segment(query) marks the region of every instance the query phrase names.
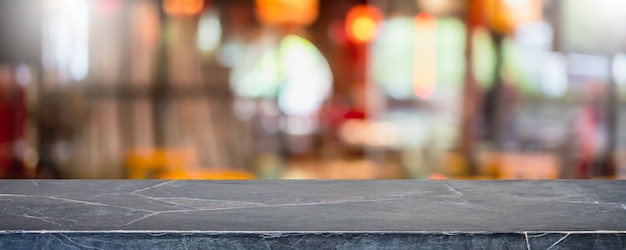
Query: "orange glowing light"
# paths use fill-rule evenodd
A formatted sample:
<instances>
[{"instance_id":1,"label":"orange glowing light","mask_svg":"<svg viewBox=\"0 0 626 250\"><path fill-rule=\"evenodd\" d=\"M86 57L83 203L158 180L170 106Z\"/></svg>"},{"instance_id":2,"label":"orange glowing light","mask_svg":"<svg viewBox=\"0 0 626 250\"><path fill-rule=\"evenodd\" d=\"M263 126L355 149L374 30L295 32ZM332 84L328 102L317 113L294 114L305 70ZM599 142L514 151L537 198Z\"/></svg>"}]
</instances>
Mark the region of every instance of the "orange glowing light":
<instances>
[{"instance_id":1,"label":"orange glowing light","mask_svg":"<svg viewBox=\"0 0 626 250\"><path fill-rule=\"evenodd\" d=\"M256 0L256 14L258 19L263 23L269 25L291 24L304 25L309 25L317 20L319 9L319 0Z\"/></svg>"},{"instance_id":2,"label":"orange glowing light","mask_svg":"<svg viewBox=\"0 0 626 250\"><path fill-rule=\"evenodd\" d=\"M487 0L486 4L487 20L492 29L505 34L509 34L514 32L515 28L521 24L539 21L543 18L542 14L543 8L543 0L508 1L504 0Z\"/></svg>"},{"instance_id":3,"label":"orange glowing light","mask_svg":"<svg viewBox=\"0 0 626 250\"><path fill-rule=\"evenodd\" d=\"M437 71L436 62L437 64L436 55L437 48L436 43L436 33L437 31L435 18L426 13L421 13L416 16L414 24L414 32L415 36L414 43L414 53L413 62L414 66L413 85L413 89L417 97L425 99L429 98L435 90L437 78L436 77Z\"/></svg>"},{"instance_id":4,"label":"orange glowing light","mask_svg":"<svg viewBox=\"0 0 626 250\"><path fill-rule=\"evenodd\" d=\"M356 40L365 42L368 41L372 40L375 35L376 28L376 24L372 19L364 17L358 17L354 22L351 28L352 28L352 32L356 39Z\"/></svg>"},{"instance_id":5,"label":"orange glowing light","mask_svg":"<svg viewBox=\"0 0 626 250\"><path fill-rule=\"evenodd\" d=\"M204 6L204 0L165 0L163 3L163 8L166 13L170 15L195 15L199 14L202 10Z\"/></svg>"},{"instance_id":6,"label":"orange glowing light","mask_svg":"<svg viewBox=\"0 0 626 250\"><path fill-rule=\"evenodd\" d=\"M366 5L360 5L352 8L348 13L346 17L346 30L349 38L352 42L359 43L367 43L372 41L376 36L378 32L378 25L382 17L382 16L379 10L373 7Z\"/></svg>"}]
</instances>

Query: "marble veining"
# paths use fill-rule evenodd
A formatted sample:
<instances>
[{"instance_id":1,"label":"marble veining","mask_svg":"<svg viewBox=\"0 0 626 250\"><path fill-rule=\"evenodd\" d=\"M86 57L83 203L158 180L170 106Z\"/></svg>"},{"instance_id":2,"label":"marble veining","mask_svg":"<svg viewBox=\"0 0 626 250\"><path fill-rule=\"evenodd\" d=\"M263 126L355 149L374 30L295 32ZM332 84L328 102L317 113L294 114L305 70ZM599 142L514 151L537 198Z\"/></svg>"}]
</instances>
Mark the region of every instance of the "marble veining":
<instances>
[{"instance_id":1,"label":"marble veining","mask_svg":"<svg viewBox=\"0 0 626 250\"><path fill-rule=\"evenodd\" d=\"M0 250L24 245L24 249L41 248L113 249L156 246L169 246L182 249L259 248L274 249L303 248L333 248L348 249L369 247L394 249L412 247L427 249L460 248L559 249L626 249L624 238L626 234L626 181L438 181L406 180L348 181L173 181L150 180L140 181L117 180L0 180Z\"/></svg>"}]
</instances>

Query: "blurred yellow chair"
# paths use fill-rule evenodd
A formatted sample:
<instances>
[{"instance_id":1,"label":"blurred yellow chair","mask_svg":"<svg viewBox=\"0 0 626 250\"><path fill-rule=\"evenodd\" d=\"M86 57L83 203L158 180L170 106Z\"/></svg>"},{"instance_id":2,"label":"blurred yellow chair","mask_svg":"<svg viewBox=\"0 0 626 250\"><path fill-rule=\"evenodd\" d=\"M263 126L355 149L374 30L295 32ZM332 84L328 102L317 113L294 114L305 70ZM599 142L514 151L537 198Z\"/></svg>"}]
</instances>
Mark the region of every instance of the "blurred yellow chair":
<instances>
[{"instance_id":1,"label":"blurred yellow chair","mask_svg":"<svg viewBox=\"0 0 626 250\"><path fill-rule=\"evenodd\" d=\"M255 179L254 175L245 171L226 169L215 169L195 168L195 150L184 148L178 149L132 149L127 151L126 165L127 169L127 178L132 179L194 179L217 180L246 180Z\"/></svg>"},{"instance_id":2,"label":"blurred yellow chair","mask_svg":"<svg viewBox=\"0 0 626 250\"><path fill-rule=\"evenodd\" d=\"M132 149L127 151L126 165L127 167L127 177L130 179L147 179L154 178L164 172L182 170L188 163L188 158L187 154L184 150L180 150L171 149L167 150L161 149L151 149Z\"/></svg>"},{"instance_id":3,"label":"blurred yellow chair","mask_svg":"<svg viewBox=\"0 0 626 250\"><path fill-rule=\"evenodd\" d=\"M251 180L255 179L255 176L249 173L244 171L225 169L187 169L182 171L176 171L166 172L157 176L157 178L162 179L190 180Z\"/></svg>"}]
</instances>

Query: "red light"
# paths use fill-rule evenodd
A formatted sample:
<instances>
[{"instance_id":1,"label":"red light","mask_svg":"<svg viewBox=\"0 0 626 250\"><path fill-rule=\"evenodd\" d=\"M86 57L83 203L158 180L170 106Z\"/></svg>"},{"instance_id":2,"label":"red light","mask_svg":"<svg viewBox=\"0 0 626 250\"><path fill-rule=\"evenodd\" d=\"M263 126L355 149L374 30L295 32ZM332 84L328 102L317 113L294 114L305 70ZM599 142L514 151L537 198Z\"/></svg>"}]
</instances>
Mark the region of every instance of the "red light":
<instances>
[{"instance_id":1,"label":"red light","mask_svg":"<svg viewBox=\"0 0 626 250\"><path fill-rule=\"evenodd\" d=\"M434 20L434 17L428 13L426 12L422 12L420 13L416 16L416 18L417 20L428 21Z\"/></svg>"}]
</instances>

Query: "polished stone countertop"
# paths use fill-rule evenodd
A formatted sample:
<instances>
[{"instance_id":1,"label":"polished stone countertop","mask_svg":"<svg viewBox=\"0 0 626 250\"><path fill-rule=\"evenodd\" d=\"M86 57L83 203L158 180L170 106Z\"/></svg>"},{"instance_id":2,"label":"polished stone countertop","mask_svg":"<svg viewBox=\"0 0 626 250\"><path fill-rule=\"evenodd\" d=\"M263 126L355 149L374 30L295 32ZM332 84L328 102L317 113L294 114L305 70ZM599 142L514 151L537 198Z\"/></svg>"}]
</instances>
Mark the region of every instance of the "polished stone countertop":
<instances>
[{"instance_id":1,"label":"polished stone countertop","mask_svg":"<svg viewBox=\"0 0 626 250\"><path fill-rule=\"evenodd\" d=\"M431 242L434 249L440 248L506 246L513 249L542 248L566 246L588 246L592 248L626 248L626 181L446 181L424 180L326 181L173 181L151 180L133 181L127 180L0 180L0 249L21 242L44 242L49 245L26 245L31 246L68 246L92 248L119 248L133 242L141 242L145 246L156 239L162 242L196 243L204 247L221 242L225 248L256 248L251 246L278 248L294 245L324 247L326 243L349 244L347 248L361 248L359 244L404 248L402 244Z\"/></svg>"}]
</instances>

